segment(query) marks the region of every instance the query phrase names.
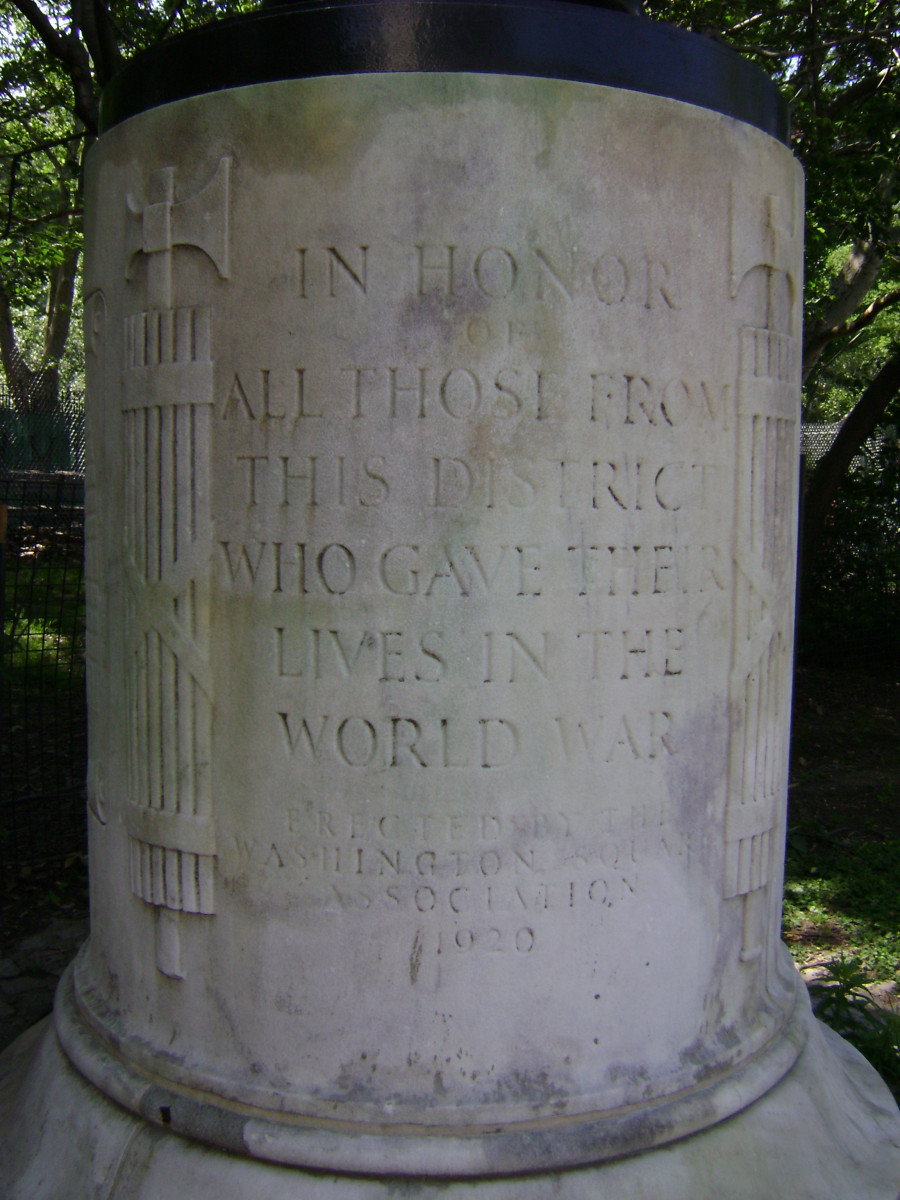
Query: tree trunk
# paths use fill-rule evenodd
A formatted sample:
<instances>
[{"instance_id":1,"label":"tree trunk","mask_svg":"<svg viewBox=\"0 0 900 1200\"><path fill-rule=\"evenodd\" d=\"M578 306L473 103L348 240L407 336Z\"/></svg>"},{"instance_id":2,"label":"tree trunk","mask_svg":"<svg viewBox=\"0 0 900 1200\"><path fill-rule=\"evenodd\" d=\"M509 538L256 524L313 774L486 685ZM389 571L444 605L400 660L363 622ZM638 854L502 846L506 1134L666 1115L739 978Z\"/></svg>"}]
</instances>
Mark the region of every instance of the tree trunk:
<instances>
[{"instance_id":1,"label":"tree trunk","mask_svg":"<svg viewBox=\"0 0 900 1200\"><path fill-rule=\"evenodd\" d=\"M8 296L0 277L0 360L6 380L7 389L17 410L21 412L54 412L59 405L59 362L65 347L71 323L71 313L79 254L74 250L52 269L49 282L49 293L42 358L36 368L31 367L20 350Z\"/></svg>"},{"instance_id":2,"label":"tree trunk","mask_svg":"<svg viewBox=\"0 0 900 1200\"><path fill-rule=\"evenodd\" d=\"M831 296L824 314L808 321L804 330L802 378L805 383L837 330L856 312L875 283L883 261L883 255L871 239L854 245L841 271L835 279Z\"/></svg>"},{"instance_id":3,"label":"tree trunk","mask_svg":"<svg viewBox=\"0 0 900 1200\"><path fill-rule=\"evenodd\" d=\"M79 250L73 250L53 268L50 277L50 292L44 342L43 361L58 363L64 352L70 329L72 308L79 257Z\"/></svg>"},{"instance_id":4,"label":"tree trunk","mask_svg":"<svg viewBox=\"0 0 900 1200\"><path fill-rule=\"evenodd\" d=\"M808 583L822 541L829 513L842 480L850 468L851 462L872 434L891 401L900 391L900 347L898 347L866 388L859 400L844 421L832 445L814 470L805 491L802 529L803 579Z\"/></svg>"}]
</instances>

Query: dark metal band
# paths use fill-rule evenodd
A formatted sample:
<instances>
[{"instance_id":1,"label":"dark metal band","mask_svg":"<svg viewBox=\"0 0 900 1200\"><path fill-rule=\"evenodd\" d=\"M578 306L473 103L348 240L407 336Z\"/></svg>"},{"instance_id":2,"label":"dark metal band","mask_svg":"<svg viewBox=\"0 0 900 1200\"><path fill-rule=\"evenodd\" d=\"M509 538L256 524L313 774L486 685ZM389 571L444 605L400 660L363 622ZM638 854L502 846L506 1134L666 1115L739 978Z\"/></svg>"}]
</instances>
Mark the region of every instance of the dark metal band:
<instances>
[{"instance_id":1,"label":"dark metal band","mask_svg":"<svg viewBox=\"0 0 900 1200\"><path fill-rule=\"evenodd\" d=\"M470 72L561 79L633 90L695 104L752 125L781 141L788 141L788 104L763 72L715 41L625 12L567 0L301 0L295 3L274 3L252 14L218 22L161 43L136 56L106 88L101 101L101 130L156 106L220 90L287 79L379 72Z\"/></svg>"}]
</instances>

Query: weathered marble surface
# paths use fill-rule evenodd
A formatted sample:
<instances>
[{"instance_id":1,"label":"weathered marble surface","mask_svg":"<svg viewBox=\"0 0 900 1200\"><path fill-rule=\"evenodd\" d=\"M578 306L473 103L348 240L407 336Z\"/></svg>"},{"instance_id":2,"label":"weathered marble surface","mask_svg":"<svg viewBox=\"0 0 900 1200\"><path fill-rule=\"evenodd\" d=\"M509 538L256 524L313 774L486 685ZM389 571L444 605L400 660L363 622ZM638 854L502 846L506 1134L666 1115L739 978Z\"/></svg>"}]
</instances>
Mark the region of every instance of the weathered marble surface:
<instances>
[{"instance_id":1,"label":"weathered marble surface","mask_svg":"<svg viewBox=\"0 0 900 1200\"><path fill-rule=\"evenodd\" d=\"M775 1089L735 1117L694 1136L642 1154L578 1170L456 1181L409 1178L357 1178L267 1164L236 1154L216 1153L199 1144L173 1136L109 1101L69 1066L49 1025L37 1026L0 1056L0 1181L9 1200L57 1200L61 1196L100 1200L238 1200L264 1196L269 1200L383 1200L399 1196L439 1200L623 1200L771 1200L774 1196L802 1200L895 1200L900 1186L900 1121L893 1098L875 1072L854 1049L822 1025L811 1021L810 1037L796 1066Z\"/></svg>"},{"instance_id":2,"label":"weathered marble surface","mask_svg":"<svg viewBox=\"0 0 900 1200\"><path fill-rule=\"evenodd\" d=\"M85 294L91 391L89 614L93 931L57 1023L68 1054L98 1087L163 1125L260 1158L339 1171L467 1176L571 1166L669 1143L767 1100L697 1140L554 1183L562 1195L610 1195L625 1177L656 1197L723 1195L719 1145L739 1165L744 1144L778 1164L782 1141L827 1135L841 1111L869 1112L813 1033L814 1046L784 1084L812 1026L778 942L790 689L799 403L802 183L789 151L760 132L703 109L591 85L505 77L413 74L296 81L220 93L152 110L109 131L91 154ZM177 1141L184 1171L229 1196L264 1167L229 1167ZM853 1131L875 1162L897 1163L897 1124L869 1079L880 1121ZM153 1155L169 1136L143 1129L145 1186L166 1195ZM277 1170L265 1194L317 1195L322 1184ZM391 1185L343 1181L335 1195L378 1194ZM820 1197L818 1163L794 1194ZM455 1185L517 1194L523 1183ZM888 1167L870 1169L879 1198Z\"/></svg>"},{"instance_id":3,"label":"weathered marble surface","mask_svg":"<svg viewBox=\"0 0 900 1200\"><path fill-rule=\"evenodd\" d=\"M777 1038L793 993L774 963L789 697L801 234L799 170L784 147L709 111L591 86L537 80L417 76L288 82L168 105L110 130L92 157L87 297L106 316L92 379L105 471L94 479L96 523L124 584L93 608L113 669L96 678L94 761L106 817L93 829L97 930L76 978L82 1004L147 1069L239 1100L325 1117L464 1125L606 1110L675 1093L740 1062Z\"/></svg>"}]
</instances>

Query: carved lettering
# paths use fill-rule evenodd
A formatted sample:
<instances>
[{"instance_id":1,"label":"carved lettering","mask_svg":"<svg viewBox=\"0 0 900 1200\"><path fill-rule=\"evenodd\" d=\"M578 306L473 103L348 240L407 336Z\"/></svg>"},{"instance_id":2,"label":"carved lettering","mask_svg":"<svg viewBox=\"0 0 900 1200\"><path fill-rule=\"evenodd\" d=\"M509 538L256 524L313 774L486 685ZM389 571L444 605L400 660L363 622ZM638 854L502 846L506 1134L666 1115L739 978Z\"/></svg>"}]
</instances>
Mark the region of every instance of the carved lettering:
<instances>
[{"instance_id":1,"label":"carved lettering","mask_svg":"<svg viewBox=\"0 0 900 1200\"><path fill-rule=\"evenodd\" d=\"M402 839L407 843L425 847L452 842L496 843L501 837L513 836L518 840L536 840L544 844L555 839L569 839L573 836L570 818L563 811L550 811L502 817L494 813L477 813L469 811L422 813L391 811L382 813L356 810L337 812L288 807L285 811L285 825L289 834L301 834L310 839L383 841ZM634 828L651 828L669 821L672 814L646 804L638 804L624 811L640 821ZM437 855L433 849L416 850L416 873L422 875L434 874ZM613 826L608 822L603 828L607 833ZM521 852L517 850L512 854L517 861ZM534 850L529 865L534 866Z\"/></svg>"},{"instance_id":2,"label":"carved lettering","mask_svg":"<svg viewBox=\"0 0 900 1200\"><path fill-rule=\"evenodd\" d=\"M420 421L436 417L455 423L469 422L490 417L503 420L521 416L542 420L565 402L561 381L557 376L532 366L505 366L492 374L482 373L472 366L456 365L449 368L424 365L399 366L343 365L338 371L347 400L347 411L353 420L383 416L396 420ZM473 320L469 330L484 330ZM318 400L318 407L324 407L324 397ZM475 343L484 334L475 333Z\"/></svg>"},{"instance_id":3,"label":"carved lettering","mask_svg":"<svg viewBox=\"0 0 900 1200\"><path fill-rule=\"evenodd\" d=\"M513 632L499 634L489 631L484 634L484 656L485 668L484 683L499 682L513 683L525 675L531 678L536 676L545 680L549 678L549 667L548 658L550 633L544 631L540 636L540 647L533 640L530 645L523 635Z\"/></svg>"},{"instance_id":4,"label":"carved lettering","mask_svg":"<svg viewBox=\"0 0 900 1200\"><path fill-rule=\"evenodd\" d=\"M352 249L333 246L321 247L297 247L297 294L300 299L320 298L324 297L333 298L346 294L368 296L368 245L357 245Z\"/></svg>"},{"instance_id":5,"label":"carved lettering","mask_svg":"<svg viewBox=\"0 0 900 1200\"><path fill-rule=\"evenodd\" d=\"M721 469L715 464L627 455L604 459L552 458L472 458L444 455L403 462L386 454L374 453L362 458L337 454L236 454L234 491L248 508L261 505L270 513L316 508L379 507L390 502L420 504L438 510L506 508L515 511L549 507L611 514L641 511L671 513L708 509L717 493Z\"/></svg>"},{"instance_id":6,"label":"carved lettering","mask_svg":"<svg viewBox=\"0 0 900 1200\"><path fill-rule=\"evenodd\" d=\"M717 467L701 464L680 462L648 463L643 457L631 460L626 456L620 459L593 463L593 488L592 505L593 509L617 508L623 511L643 511L659 509L666 512L677 512L690 505L706 509L718 471Z\"/></svg>"},{"instance_id":7,"label":"carved lettering","mask_svg":"<svg viewBox=\"0 0 900 1200\"><path fill-rule=\"evenodd\" d=\"M297 367L292 371L272 378L273 372L267 367L246 375L254 383L246 385L239 372L235 373L220 409L221 419L233 422L287 421L294 422L301 418L321 418L322 408L314 409L308 399L307 375L304 367Z\"/></svg>"},{"instance_id":8,"label":"carved lettering","mask_svg":"<svg viewBox=\"0 0 900 1200\"><path fill-rule=\"evenodd\" d=\"M493 595L523 598L540 597L550 565L559 582L573 588L577 596L675 596L723 593L730 589L730 576L724 555L715 544L667 544L621 545L595 544L584 538L577 544L567 546L548 564L541 545L443 545L429 548L415 543L354 548L337 541L321 545L304 542L220 541L220 581L236 589L304 596L312 592L338 597L374 587L392 596L456 599ZM422 650L439 652L437 642Z\"/></svg>"},{"instance_id":9,"label":"carved lettering","mask_svg":"<svg viewBox=\"0 0 900 1200\"><path fill-rule=\"evenodd\" d=\"M721 425L725 430L731 427L734 403L731 383L715 384L705 380L687 380L676 378L665 380L649 379L641 374L596 372L591 375L591 421L601 423L606 429L634 426L642 428L678 428L691 421Z\"/></svg>"},{"instance_id":10,"label":"carved lettering","mask_svg":"<svg viewBox=\"0 0 900 1200\"><path fill-rule=\"evenodd\" d=\"M713 545L648 545L644 546L592 545L583 542L567 548L579 595L647 595L713 593L727 590L729 581L725 562L719 548Z\"/></svg>"},{"instance_id":11,"label":"carved lettering","mask_svg":"<svg viewBox=\"0 0 900 1200\"><path fill-rule=\"evenodd\" d=\"M415 248L413 272L417 294L421 297L433 292L455 297L468 290L493 301L515 299L574 304L584 299L602 308L627 303L649 311L669 311L679 308L678 291L674 277L665 261L645 255L630 254L625 258L610 252L595 254L571 250L551 251L539 246L510 248L496 244L470 249L454 244L420 243Z\"/></svg>"},{"instance_id":12,"label":"carved lettering","mask_svg":"<svg viewBox=\"0 0 900 1200\"><path fill-rule=\"evenodd\" d=\"M621 630L600 629L579 632L576 636L588 649L589 679L608 681L613 679L628 680L638 678L669 677L680 676L684 669L685 634L683 628L644 629L644 628Z\"/></svg>"},{"instance_id":13,"label":"carved lettering","mask_svg":"<svg viewBox=\"0 0 900 1200\"><path fill-rule=\"evenodd\" d=\"M318 762L329 762L355 769L378 768L448 769L471 766L476 769L494 770L506 768L519 756L521 739L517 726L509 719L497 717L463 718L442 718L425 722L412 717L365 717L354 715L340 717L324 714L311 717L278 711L277 716L288 755Z\"/></svg>"},{"instance_id":14,"label":"carved lettering","mask_svg":"<svg viewBox=\"0 0 900 1200\"><path fill-rule=\"evenodd\" d=\"M553 720L558 736L558 745L566 762L576 762L581 758L593 764L627 761L649 760L677 753L673 738L671 713L661 711L652 711L646 714L620 714L613 716L602 716L585 720L556 716Z\"/></svg>"}]
</instances>

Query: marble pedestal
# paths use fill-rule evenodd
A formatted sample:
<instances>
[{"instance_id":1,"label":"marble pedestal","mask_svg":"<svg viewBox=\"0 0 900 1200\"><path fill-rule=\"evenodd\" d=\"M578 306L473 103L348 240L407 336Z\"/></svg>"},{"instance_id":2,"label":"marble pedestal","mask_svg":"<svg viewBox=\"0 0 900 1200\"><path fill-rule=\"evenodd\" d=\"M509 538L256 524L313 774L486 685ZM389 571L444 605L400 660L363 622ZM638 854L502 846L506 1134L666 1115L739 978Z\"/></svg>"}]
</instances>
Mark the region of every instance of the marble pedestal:
<instances>
[{"instance_id":1,"label":"marble pedestal","mask_svg":"<svg viewBox=\"0 0 900 1200\"><path fill-rule=\"evenodd\" d=\"M459 1200L653 1200L845 1200L896 1200L900 1184L900 1115L889 1091L861 1054L811 1017L804 997L794 1033L804 1045L797 1063L774 1089L730 1119L666 1147L576 1170L541 1171L538 1166L522 1174L464 1179L389 1174L397 1155L395 1136L380 1139L385 1173L366 1177L284 1167L248 1158L238 1140L226 1151L172 1134L152 1107L160 1097L145 1089L146 1119L119 1106L85 1081L61 1052L51 1018L22 1037L0 1057L0 1175L8 1200L57 1200L62 1196L96 1200L204 1200L212 1194L224 1200L385 1200L396 1196ZM549 1121L520 1142L524 1160L535 1164L565 1126ZM104 1062L111 1090L130 1087L115 1059ZM70 981L63 981L57 1010L66 1006ZM483 1135L485 1160L491 1158L490 1139L500 1133ZM380 1137L375 1129L366 1135L375 1147Z\"/></svg>"},{"instance_id":2,"label":"marble pedestal","mask_svg":"<svg viewBox=\"0 0 900 1200\"><path fill-rule=\"evenodd\" d=\"M400 70L251 83L139 110L108 129L92 152L87 183L85 304L90 388L87 492L92 936L60 989L54 1027L7 1057L4 1167L11 1196L355 1196L426 1195L881 1198L895 1200L899 1121L880 1082L849 1049L819 1030L779 939L796 545L803 180L785 145L751 122L660 94L523 74ZM413 28L387 22L391 45Z\"/></svg>"}]
</instances>

